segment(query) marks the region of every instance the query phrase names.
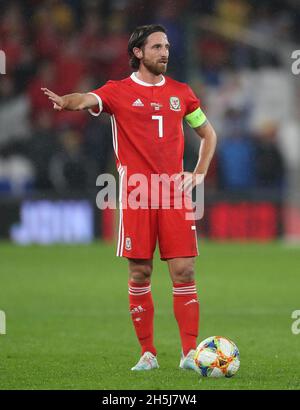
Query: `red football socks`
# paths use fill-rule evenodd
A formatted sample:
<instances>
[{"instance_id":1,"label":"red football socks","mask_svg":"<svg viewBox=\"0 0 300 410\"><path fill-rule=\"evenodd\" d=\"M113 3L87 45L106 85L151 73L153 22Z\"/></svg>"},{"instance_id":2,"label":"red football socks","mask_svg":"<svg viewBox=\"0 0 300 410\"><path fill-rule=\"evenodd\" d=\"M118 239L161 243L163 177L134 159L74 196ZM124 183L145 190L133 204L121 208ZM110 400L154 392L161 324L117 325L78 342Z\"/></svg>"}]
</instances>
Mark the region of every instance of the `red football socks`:
<instances>
[{"instance_id":1,"label":"red football socks","mask_svg":"<svg viewBox=\"0 0 300 410\"><path fill-rule=\"evenodd\" d=\"M132 281L129 281L128 286L129 295L130 311L135 331L139 341L142 348L142 355L147 351L151 352L152 354L156 355L156 350L153 344L153 327L154 309L151 291L151 286L149 282L141 283L136 283Z\"/></svg>"},{"instance_id":2,"label":"red football socks","mask_svg":"<svg viewBox=\"0 0 300 410\"><path fill-rule=\"evenodd\" d=\"M180 333L183 353L185 355L192 349L196 349L199 324L199 305L195 283L194 281L187 283L173 283L173 305L175 317L177 321Z\"/></svg>"}]
</instances>

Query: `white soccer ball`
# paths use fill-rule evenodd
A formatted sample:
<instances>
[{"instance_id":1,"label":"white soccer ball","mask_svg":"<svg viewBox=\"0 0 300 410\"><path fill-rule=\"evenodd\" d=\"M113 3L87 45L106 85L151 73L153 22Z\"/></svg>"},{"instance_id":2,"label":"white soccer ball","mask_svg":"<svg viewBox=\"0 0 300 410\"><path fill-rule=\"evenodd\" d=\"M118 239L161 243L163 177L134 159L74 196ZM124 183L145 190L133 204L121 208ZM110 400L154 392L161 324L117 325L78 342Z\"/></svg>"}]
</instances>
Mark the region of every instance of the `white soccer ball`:
<instances>
[{"instance_id":1,"label":"white soccer ball","mask_svg":"<svg viewBox=\"0 0 300 410\"><path fill-rule=\"evenodd\" d=\"M239 369L240 365L240 359L239 350L233 341L221 336L212 336L202 341L198 346L196 350L194 359L203 377L225 377L229 378L235 375Z\"/></svg>"}]
</instances>

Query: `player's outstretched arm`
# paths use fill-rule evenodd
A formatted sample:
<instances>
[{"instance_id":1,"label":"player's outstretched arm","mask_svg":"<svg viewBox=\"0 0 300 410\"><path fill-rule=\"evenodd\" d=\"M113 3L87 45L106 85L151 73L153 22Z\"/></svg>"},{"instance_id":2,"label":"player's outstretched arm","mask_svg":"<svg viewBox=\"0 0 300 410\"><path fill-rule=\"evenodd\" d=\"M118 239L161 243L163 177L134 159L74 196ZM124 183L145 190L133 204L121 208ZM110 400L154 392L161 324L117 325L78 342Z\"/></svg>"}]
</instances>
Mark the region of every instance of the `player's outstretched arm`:
<instances>
[{"instance_id":1,"label":"player's outstretched arm","mask_svg":"<svg viewBox=\"0 0 300 410\"><path fill-rule=\"evenodd\" d=\"M98 101L96 97L92 94L82 93L76 93L60 96L56 94L50 90L46 88L40 88L43 92L53 104L53 108L58 111L65 110L69 110L73 111L88 109L98 105Z\"/></svg>"}]
</instances>

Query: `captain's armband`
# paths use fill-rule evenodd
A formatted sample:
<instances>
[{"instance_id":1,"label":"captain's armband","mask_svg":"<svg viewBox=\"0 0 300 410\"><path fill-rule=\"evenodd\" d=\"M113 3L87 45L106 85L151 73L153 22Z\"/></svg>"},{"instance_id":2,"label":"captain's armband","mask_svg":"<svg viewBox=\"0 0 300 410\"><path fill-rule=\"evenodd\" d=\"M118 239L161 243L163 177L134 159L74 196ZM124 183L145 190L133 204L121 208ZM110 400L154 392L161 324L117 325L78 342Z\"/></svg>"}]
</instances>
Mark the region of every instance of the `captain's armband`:
<instances>
[{"instance_id":1,"label":"captain's armband","mask_svg":"<svg viewBox=\"0 0 300 410\"><path fill-rule=\"evenodd\" d=\"M191 128L196 128L201 126L204 125L207 120L207 118L199 106L196 110L189 114L184 117L187 122Z\"/></svg>"}]
</instances>

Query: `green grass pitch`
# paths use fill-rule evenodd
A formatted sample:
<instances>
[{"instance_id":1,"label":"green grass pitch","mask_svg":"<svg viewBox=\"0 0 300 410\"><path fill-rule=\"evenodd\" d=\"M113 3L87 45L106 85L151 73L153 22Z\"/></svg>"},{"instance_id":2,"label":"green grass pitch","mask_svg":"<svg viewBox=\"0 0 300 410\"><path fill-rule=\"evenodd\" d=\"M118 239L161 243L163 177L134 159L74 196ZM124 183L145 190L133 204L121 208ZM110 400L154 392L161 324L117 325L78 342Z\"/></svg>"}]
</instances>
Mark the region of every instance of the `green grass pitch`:
<instances>
[{"instance_id":1,"label":"green grass pitch","mask_svg":"<svg viewBox=\"0 0 300 410\"><path fill-rule=\"evenodd\" d=\"M180 350L178 330L172 311L172 288L165 262L161 262L156 254L152 286L156 313L155 320L155 335L160 369L150 372L135 373L130 370L139 357L139 347L136 340L128 311L127 278L127 260L115 257L115 247L101 243L83 246L19 247L4 243L0 243L0 309L6 312L7 335L0 336L0 389L133 389L177 389L300 389L300 336L292 333L292 311L300 309L300 248L289 248L280 243L270 244L226 244L200 243L200 255L197 259L197 284L201 307L200 340L212 335L221 335L231 338L239 346L241 357L241 369L233 379L215 379L201 378L195 373L178 369Z\"/></svg>"}]
</instances>

